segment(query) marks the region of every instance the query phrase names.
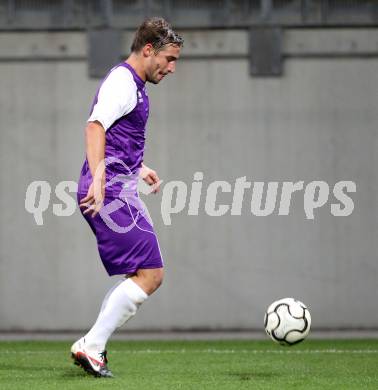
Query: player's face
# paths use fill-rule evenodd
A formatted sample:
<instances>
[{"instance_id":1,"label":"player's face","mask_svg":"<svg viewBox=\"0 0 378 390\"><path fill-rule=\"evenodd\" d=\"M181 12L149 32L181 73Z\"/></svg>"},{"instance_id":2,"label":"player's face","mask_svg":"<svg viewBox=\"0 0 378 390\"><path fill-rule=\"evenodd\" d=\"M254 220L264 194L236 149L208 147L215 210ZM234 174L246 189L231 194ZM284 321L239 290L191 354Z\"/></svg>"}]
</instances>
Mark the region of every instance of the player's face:
<instances>
[{"instance_id":1,"label":"player's face","mask_svg":"<svg viewBox=\"0 0 378 390\"><path fill-rule=\"evenodd\" d=\"M171 44L156 53L151 51L151 54L148 68L146 72L146 80L157 85L166 75L170 73L174 73L176 65L176 61L178 60L180 53L180 47Z\"/></svg>"}]
</instances>

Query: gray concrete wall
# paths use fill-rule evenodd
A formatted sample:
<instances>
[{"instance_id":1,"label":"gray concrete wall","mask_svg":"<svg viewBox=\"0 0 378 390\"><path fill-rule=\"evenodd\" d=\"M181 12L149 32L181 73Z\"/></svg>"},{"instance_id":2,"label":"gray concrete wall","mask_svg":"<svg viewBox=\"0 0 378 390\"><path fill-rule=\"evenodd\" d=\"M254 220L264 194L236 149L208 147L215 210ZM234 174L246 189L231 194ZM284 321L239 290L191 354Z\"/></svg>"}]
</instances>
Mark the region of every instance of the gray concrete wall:
<instances>
[{"instance_id":1,"label":"gray concrete wall","mask_svg":"<svg viewBox=\"0 0 378 390\"><path fill-rule=\"evenodd\" d=\"M307 220L303 207L303 191L294 194L289 216L279 216L276 208L272 215L264 217L253 216L248 208L252 191L247 189L241 216L210 217L205 213L204 198L200 201L199 216L189 216L187 204L182 213L172 216L171 226L164 225L160 211L162 194L144 198L152 215L166 264L166 281L156 295L152 296L128 326L140 329L195 328L261 328L265 308L275 299L290 295L302 299L311 309L314 327L378 327L377 305L378 267L378 215L377 160L378 134L378 58L288 58L285 62L285 75L281 78L249 78L245 47L229 58L216 59L194 57L198 46L191 46L191 35L187 49L187 57L178 64L176 73L158 86L150 86L151 111L145 162L156 169L165 183L174 180L185 181L190 189L194 172L203 171L204 192L213 180L226 180L233 184L236 178L244 176L250 181L326 181L331 187L340 180L356 181L357 193L351 194L355 209L349 217L336 217L331 214L332 195L323 207L315 211L315 220ZM38 46L24 44L28 40L40 42L35 36L22 35L11 45L9 34L0 34L0 128L1 193L0 246L0 330L21 329L86 329L95 318L103 296L114 280L108 278L100 263L93 235L77 210L71 217L56 217L51 206L59 201L53 192L42 226L37 226L32 215L26 212L24 204L27 186L34 180L47 180L53 188L62 180L77 180L84 156L83 128L98 81L88 79L84 46L70 59L67 49L52 61L47 61L45 52L38 61ZM44 36L43 50L54 50L57 37ZM83 36L64 36L70 54L70 42L83 42ZM232 204L232 194L226 193L218 196L219 203ZM312 36L311 47L322 47ZM16 53L18 43L26 46ZM241 32L234 32L228 44ZM208 42L198 32L199 41Z\"/></svg>"}]
</instances>

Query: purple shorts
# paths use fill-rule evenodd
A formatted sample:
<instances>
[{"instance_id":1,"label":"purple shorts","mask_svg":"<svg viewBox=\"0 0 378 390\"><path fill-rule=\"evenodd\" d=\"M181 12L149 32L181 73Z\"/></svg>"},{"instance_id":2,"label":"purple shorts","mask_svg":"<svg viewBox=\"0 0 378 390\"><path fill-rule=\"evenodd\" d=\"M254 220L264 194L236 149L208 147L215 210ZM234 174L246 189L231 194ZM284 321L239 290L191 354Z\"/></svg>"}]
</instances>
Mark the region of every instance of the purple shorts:
<instances>
[{"instance_id":1,"label":"purple shorts","mask_svg":"<svg viewBox=\"0 0 378 390\"><path fill-rule=\"evenodd\" d=\"M157 238L147 212L136 191L136 186L137 182L133 181L128 183L128 188L123 190L119 195L114 195L112 191L106 191L104 204L99 213L93 218L89 213L85 215L83 213L84 209L80 209L82 214L96 236L99 253L104 266L109 275L134 274L140 269L151 269L163 267L163 262ZM81 187L79 182L79 190L77 196L78 203L86 196L86 192L80 191Z\"/></svg>"}]
</instances>

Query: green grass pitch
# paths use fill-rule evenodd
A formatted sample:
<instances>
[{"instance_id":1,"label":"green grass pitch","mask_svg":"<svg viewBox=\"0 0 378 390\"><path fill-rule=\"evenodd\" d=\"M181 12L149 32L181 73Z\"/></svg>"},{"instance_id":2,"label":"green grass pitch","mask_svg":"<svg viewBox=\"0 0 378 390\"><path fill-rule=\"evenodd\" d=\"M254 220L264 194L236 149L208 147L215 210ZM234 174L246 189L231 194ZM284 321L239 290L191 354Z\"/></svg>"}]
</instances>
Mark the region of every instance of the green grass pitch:
<instances>
[{"instance_id":1,"label":"green grass pitch","mask_svg":"<svg viewBox=\"0 0 378 390\"><path fill-rule=\"evenodd\" d=\"M90 376L73 364L69 356L70 342L0 342L0 389L42 390L47 389L105 389L144 390L193 389L197 390L216 389L235 390L248 389L378 389L378 340L323 341L309 340L292 347L282 347L270 341L138 341L122 342L114 341L109 344L109 366L116 377L111 379L98 379Z\"/></svg>"}]
</instances>

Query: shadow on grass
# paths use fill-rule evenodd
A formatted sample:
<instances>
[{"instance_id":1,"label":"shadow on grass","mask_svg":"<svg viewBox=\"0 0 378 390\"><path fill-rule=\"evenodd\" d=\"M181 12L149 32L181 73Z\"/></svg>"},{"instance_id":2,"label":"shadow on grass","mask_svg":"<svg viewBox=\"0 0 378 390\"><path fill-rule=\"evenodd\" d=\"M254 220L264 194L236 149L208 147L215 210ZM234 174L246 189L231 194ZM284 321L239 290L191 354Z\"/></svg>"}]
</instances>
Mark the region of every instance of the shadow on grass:
<instances>
[{"instance_id":1,"label":"shadow on grass","mask_svg":"<svg viewBox=\"0 0 378 390\"><path fill-rule=\"evenodd\" d=\"M90 375L80 368L73 365L72 366L72 367L65 368L65 369L61 371L59 376L62 378L69 379L81 379L90 378L97 379Z\"/></svg>"},{"instance_id":2,"label":"shadow on grass","mask_svg":"<svg viewBox=\"0 0 378 390\"><path fill-rule=\"evenodd\" d=\"M227 374L232 377L236 377L242 381L246 381L256 379L269 379L275 376L272 372L231 372Z\"/></svg>"},{"instance_id":3,"label":"shadow on grass","mask_svg":"<svg viewBox=\"0 0 378 390\"><path fill-rule=\"evenodd\" d=\"M79 380L92 380L96 382L105 380L106 381L111 381L115 378L107 378L95 377L91 375L86 372L81 368L74 365L72 365L72 367L65 368L64 370L61 370L60 374L60 378L66 379Z\"/></svg>"}]
</instances>

